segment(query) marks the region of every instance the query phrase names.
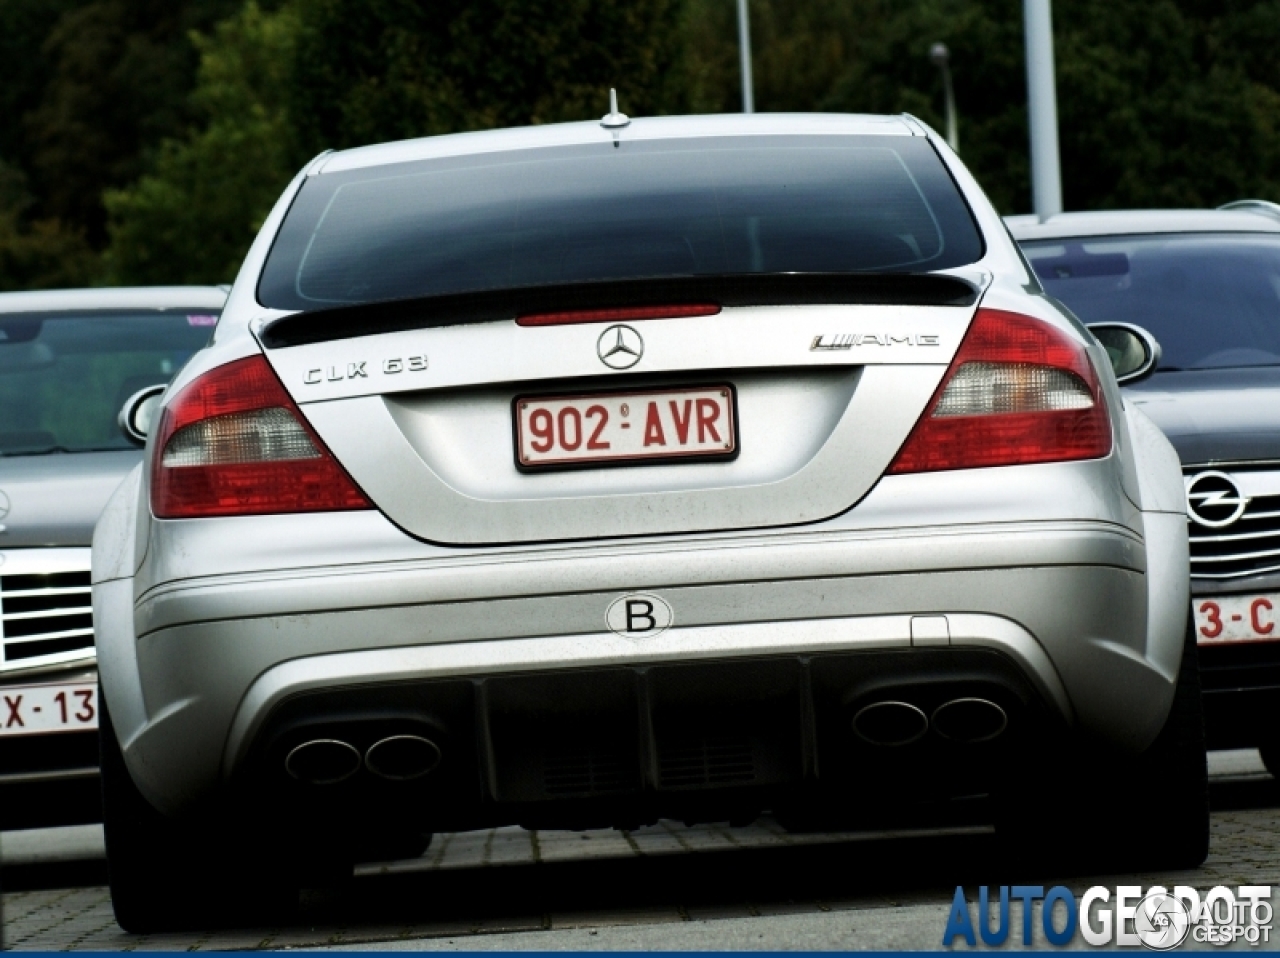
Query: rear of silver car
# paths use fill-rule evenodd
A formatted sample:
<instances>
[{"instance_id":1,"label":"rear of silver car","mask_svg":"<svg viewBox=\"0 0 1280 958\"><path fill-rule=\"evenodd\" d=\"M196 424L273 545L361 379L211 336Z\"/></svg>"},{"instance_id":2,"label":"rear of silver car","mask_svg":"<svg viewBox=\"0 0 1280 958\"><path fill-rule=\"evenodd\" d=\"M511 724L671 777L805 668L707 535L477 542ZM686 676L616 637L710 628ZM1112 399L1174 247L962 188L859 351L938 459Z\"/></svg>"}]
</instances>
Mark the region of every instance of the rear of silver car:
<instances>
[{"instance_id":1,"label":"rear of silver car","mask_svg":"<svg viewBox=\"0 0 1280 958\"><path fill-rule=\"evenodd\" d=\"M1188 708L1186 535L1176 455L1146 418L1122 406L1101 348L1040 294L987 201L954 155L911 118L725 117L641 121L621 132L584 124L424 140L319 158L289 189L248 257L215 342L169 389L144 468L118 491L94 538L94 591L117 786L108 781L108 836L118 917L126 927L155 927L165 848L212 817L289 824L350 858L373 836L502 824L627 827L659 817L741 821L768 809L793 822L827 816L849 826L885 806L997 792L1014 822L1027 754L1085 743L1118 756L1151 755L1176 769L1191 796L1178 860L1204 857L1203 755L1197 740L1168 760L1169 716Z\"/></svg>"}]
</instances>

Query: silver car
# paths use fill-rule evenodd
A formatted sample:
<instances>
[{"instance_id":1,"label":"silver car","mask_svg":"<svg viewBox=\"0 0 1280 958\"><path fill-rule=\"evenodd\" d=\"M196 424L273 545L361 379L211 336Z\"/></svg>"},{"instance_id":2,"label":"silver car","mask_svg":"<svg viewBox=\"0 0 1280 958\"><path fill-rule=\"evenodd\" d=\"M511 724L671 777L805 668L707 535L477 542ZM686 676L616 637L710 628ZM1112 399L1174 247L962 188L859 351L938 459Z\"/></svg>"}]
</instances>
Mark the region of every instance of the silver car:
<instances>
[{"instance_id":1,"label":"silver car","mask_svg":"<svg viewBox=\"0 0 1280 958\"><path fill-rule=\"evenodd\" d=\"M180 367L207 342L227 294L224 289L201 287L98 289L0 294L0 829L99 820L98 716L90 578L90 543L97 517L119 483L142 459L141 452L117 424L118 412L136 392L167 383Z\"/></svg>"},{"instance_id":2,"label":"silver car","mask_svg":"<svg viewBox=\"0 0 1280 958\"><path fill-rule=\"evenodd\" d=\"M773 115L639 119L590 122L436 137L320 155L289 185L247 256L213 340L174 380L152 416L147 461L116 492L95 532L93 579L101 665L106 832L115 916L129 930L248 915L370 855L421 847L426 833L512 824L543 828L632 827L659 819L746 821L767 810L791 827L856 827L891 811L981 794L1014 848L1074 852L1087 868L1121 859L1190 867L1207 854L1206 778L1194 641L1188 641L1187 535L1178 457L1156 426L1120 395L1104 349L1044 293L975 180L935 133L909 116Z\"/></svg>"},{"instance_id":3,"label":"silver car","mask_svg":"<svg viewBox=\"0 0 1280 958\"><path fill-rule=\"evenodd\" d=\"M1132 357L1146 368L1123 377L1125 398L1156 421L1180 453L1187 494L1191 585L1204 696L1207 744L1212 748L1258 747L1269 770L1280 776L1280 496L1280 207L1260 201L1241 201L1219 210L1152 210L1062 214L1041 222L1019 217L1007 221L1047 289L1088 324L1126 325L1153 344Z\"/></svg>"}]
</instances>

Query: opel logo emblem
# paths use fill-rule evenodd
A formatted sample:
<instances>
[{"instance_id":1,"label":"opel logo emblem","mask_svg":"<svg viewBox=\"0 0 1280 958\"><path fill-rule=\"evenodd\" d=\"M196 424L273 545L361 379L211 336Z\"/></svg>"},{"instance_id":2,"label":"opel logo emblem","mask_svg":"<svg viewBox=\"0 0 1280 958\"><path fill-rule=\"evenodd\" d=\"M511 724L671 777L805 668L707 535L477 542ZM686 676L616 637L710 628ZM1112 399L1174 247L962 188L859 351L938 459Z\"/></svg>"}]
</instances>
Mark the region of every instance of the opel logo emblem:
<instances>
[{"instance_id":1,"label":"opel logo emblem","mask_svg":"<svg viewBox=\"0 0 1280 958\"><path fill-rule=\"evenodd\" d=\"M597 347L598 356L605 365L613 369L627 369L638 363L644 352L643 340L639 333L630 326L622 325L614 325L607 328L599 337Z\"/></svg>"},{"instance_id":2,"label":"opel logo emblem","mask_svg":"<svg viewBox=\"0 0 1280 958\"><path fill-rule=\"evenodd\" d=\"M1190 479L1187 485L1187 508L1189 517L1200 525L1211 528L1221 528L1232 524L1242 516L1251 499L1242 495L1229 475L1216 471L1207 471L1198 474Z\"/></svg>"}]
</instances>

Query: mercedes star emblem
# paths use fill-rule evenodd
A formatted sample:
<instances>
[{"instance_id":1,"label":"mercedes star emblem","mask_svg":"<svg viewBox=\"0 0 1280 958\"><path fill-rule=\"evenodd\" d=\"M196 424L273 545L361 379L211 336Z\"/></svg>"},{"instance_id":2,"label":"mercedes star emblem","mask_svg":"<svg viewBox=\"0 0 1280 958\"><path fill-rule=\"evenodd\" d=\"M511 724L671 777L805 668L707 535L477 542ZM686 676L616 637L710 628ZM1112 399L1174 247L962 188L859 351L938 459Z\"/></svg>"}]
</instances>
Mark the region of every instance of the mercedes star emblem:
<instances>
[{"instance_id":1,"label":"mercedes star emblem","mask_svg":"<svg viewBox=\"0 0 1280 958\"><path fill-rule=\"evenodd\" d=\"M644 352L643 340L639 333L630 326L622 325L612 325L605 330L598 339L597 350L600 360L607 366L613 369L627 369L638 363Z\"/></svg>"},{"instance_id":2,"label":"mercedes star emblem","mask_svg":"<svg viewBox=\"0 0 1280 958\"><path fill-rule=\"evenodd\" d=\"M1200 525L1211 528L1221 528L1232 524L1242 516L1251 499L1242 495L1230 476L1219 471L1206 471L1193 476L1187 483L1187 508L1190 518Z\"/></svg>"},{"instance_id":3,"label":"mercedes star emblem","mask_svg":"<svg viewBox=\"0 0 1280 958\"><path fill-rule=\"evenodd\" d=\"M9 497L2 491L0 491L0 519L4 519L8 514L11 507Z\"/></svg>"}]
</instances>

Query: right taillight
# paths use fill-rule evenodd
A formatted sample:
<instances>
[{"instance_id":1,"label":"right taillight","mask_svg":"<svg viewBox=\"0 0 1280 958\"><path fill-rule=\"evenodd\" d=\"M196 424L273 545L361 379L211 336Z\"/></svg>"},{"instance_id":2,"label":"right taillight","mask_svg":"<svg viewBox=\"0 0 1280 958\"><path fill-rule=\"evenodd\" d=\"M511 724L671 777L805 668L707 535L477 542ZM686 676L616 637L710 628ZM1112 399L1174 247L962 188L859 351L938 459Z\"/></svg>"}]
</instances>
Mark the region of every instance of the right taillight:
<instances>
[{"instance_id":1,"label":"right taillight","mask_svg":"<svg viewBox=\"0 0 1280 958\"><path fill-rule=\"evenodd\" d=\"M1110 424L1099 382L1084 347L1054 326L1028 316L995 309L980 309L934 397L888 470L892 474L1064 461L1104 457L1111 451L1112 439Z\"/></svg>"},{"instance_id":2,"label":"right taillight","mask_svg":"<svg viewBox=\"0 0 1280 958\"><path fill-rule=\"evenodd\" d=\"M163 412L155 439L151 491L152 512L159 518L186 518L361 509L372 508L367 499L308 425L263 356L254 356L215 368L186 386Z\"/></svg>"}]
</instances>

